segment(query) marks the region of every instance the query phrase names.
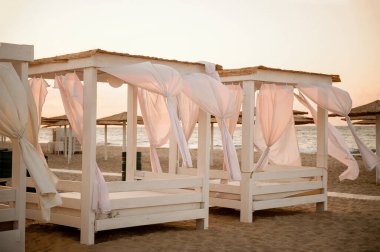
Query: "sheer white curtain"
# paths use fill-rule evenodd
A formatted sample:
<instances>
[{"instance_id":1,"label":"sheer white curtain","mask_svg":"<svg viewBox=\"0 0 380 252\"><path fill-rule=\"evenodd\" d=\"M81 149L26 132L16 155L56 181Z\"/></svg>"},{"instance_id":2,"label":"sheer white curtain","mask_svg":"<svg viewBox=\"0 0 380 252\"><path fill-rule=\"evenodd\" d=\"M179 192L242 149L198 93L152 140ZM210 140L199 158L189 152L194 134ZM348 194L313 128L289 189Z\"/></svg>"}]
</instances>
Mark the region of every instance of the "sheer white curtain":
<instances>
[{"instance_id":1,"label":"sheer white curtain","mask_svg":"<svg viewBox=\"0 0 380 252\"><path fill-rule=\"evenodd\" d=\"M41 119L43 104L45 103L45 99L48 92L47 90L48 84L43 78L32 78L29 80L29 84L31 88L35 103L37 108L38 126L42 125L41 124Z\"/></svg>"},{"instance_id":2,"label":"sheer white curtain","mask_svg":"<svg viewBox=\"0 0 380 252\"><path fill-rule=\"evenodd\" d=\"M157 148L163 145L168 141L170 132L170 118L167 110L166 101L165 97L159 94L150 92L146 90L139 88L138 91L138 97L141 111L144 123L144 127L148 137L150 144L150 158L152 170L154 172L162 172L162 170L156 148Z\"/></svg>"},{"instance_id":3,"label":"sheer white curtain","mask_svg":"<svg viewBox=\"0 0 380 252\"><path fill-rule=\"evenodd\" d=\"M345 142L343 137L339 131L330 123L328 123L328 153L339 161L348 166L348 168L338 177L341 181L345 179L355 180L359 174L359 167L355 159L350 152L348 147ZM317 112L306 99L302 94L294 94L297 99L309 110L314 120L315 124L317 124Z\"/></svg>"},{"instance_id":4,"label":"sheer white curtain","mask_svg":"<svg viewBox=\"0 0 380 252\"><path fill-rule=\"evenodd\" d=\"M199 106L185 95L184 93L180 93L177 97L177 107L180 121L181 121L185 136L187 142L189 140L193 132L199 117ZM182 163L182 167L186 167L186 163Z\"/></svg>"},{"instance_id":5,"label":"sheer white curtain","mask_svg":"<svg viewBox=\"0 0 380 252\"><path fill-rule=\"evenodd\" d=\"M293 87L289 86L270 84L262 84L256 100L256 124L254 135L255 133L255 145L259 142L260 135L265 143L265 148L256 165L253 171L263 171L268 164L269 154L273 145L277 142L287 129L292 120L293 96Z\"/></svg>"},{"instance_id":6,"label":"sheer white curtain","mask_svg":"<svg viewBox=\"0 0 380 252\"><path fill-rule=\"evenodd\" d=\"M177 140L178 146L183 159L187 167L192 167L192 162L190 154L184 134L184 133L180 125L176 109L175 97L182 91L183 85L181 75L174 69L168 66L157 64L153 64L149 62L144 62L142 63L114 67L102 68L101 70L110 74L128 83L157 94L163 95L165 98L171 124L174 133Z\"/></svg>"},{"instance_id":7,"label":"sheer white curtain","mask_svg":"<svg viewBox=\"0 0 380 252\"><path fill-rule=\"evenodd\" d=\"M224 161L226 165L226 168L230 175L230 180L240 180L241 176L239 164L235 148L226 124L226 119L231 118L235 115L236 101L236 96L224 85L208 75L199 73L184 75L184 94L196 103L203 110L220 118L221 124L220 123L224 155Z\"/></svg>"},{"instance_id":8,"label":"sheer white curtain","mask_svg":"<svg viewBox=\"0 0 380 252\"><path fill-rule=\"evenodd\" d=\"M345 117L348 125L355 140L358 146L360 152L363 159L363 163L368 170L372 170L378 164L380 164L380 157L376 156L361 140L358 136L353 126L350 118L348 115L352 107L352 101L350 96L347 92L335 87L325 84L311 85L307 85L303 84L297 86L300 92L309 98L319 106L327 110ZM353 178L355 175L353 173Z\"/></svg>"},{"instance_id":9,"label":"sheer white curtain","mask_svg":"<svg viewBox=\"0 0 380 252\"><path fill-rule=\"evenodd\" d=\"M9 63L0 63L0 135L4 135L14 141L18 139L22 157L28 170L35 181L40 200L41 207L44 219L50 221L49 209L62 203L54 185L55 181L50 175L48 167L40 155L38 149L38 129L37 110L35 106L30 88L23 85L12 65Z\"/></svg>"},{"instance_id":10,"label":"sheer white curtain","mask_svg":"<svg viewBox=\"0 0 380 252\"><path fill-rule=\"evenodd\" d=\"M55 86L58 86L61 96L65 111L73 131L75 134L81 146L83 142L83 86L79 79L75 73L69 73L64 76L56 76L55 81ZM100 212L107 212L111 210L111 205L109 200L108 189L104 179L99 168L96 163L96 169L95 184L94 182L92 205L93 210Z\"/></svg>"}]
</instances>

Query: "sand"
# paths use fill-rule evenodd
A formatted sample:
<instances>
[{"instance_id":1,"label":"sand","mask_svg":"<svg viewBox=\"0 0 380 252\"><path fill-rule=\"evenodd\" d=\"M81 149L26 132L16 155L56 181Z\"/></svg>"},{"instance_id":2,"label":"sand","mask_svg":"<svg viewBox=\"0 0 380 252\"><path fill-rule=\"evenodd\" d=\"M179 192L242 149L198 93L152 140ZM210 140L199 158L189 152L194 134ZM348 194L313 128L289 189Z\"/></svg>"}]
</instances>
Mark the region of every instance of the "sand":
<instances>
[{"instance_id":1,"label":"sand","mask_svg":"<svg viewBox=\"0 0 380 252\"><path fill-rule=\"evenodd\" d=\"M210 222L208 230L195 230L195 221L186 221L97 232L94 246L86 246L79 243L79 230L52 224L46 224L28 220L26 231L26 251L175 251L380 251L380 201L358 200L329 197L328 212L316 212L314 204L300 206L258 211L253 214L253 224L239 223L239 211L221 208L210 208ZM329 191L380 196L380 185L375 185L375 172L364 171L360 156L358 158L361 169L360 176L356 181L347 181L339 182L338 177L345 167L330 157L329 162ZM108 160L104 161L103 155L104 151L102 146L98 146L97 161L103 172L121 172L121 147L109 147ZM75 154L69 166L63 155L48 155L48 160L50 167L78 170L81 166L81 154ZM146 148L138 148L142 153L142 162L143 170L148 170L150 166L149 159L149 153ZM303 154L302 159L305 165L315 165L315 156L310 154ZM222 154L220 150L216 150L214 154L214 167L220 167L222 160ZM167 149L159 149L158 153L163 167L167 164ZM71 179L78 180L81 176L58 173L60 179ZM120 177L106 177L106 180L120 180ZM196 150L192 150L192 156L195 157Z\"/></svg>"}]
</instances>

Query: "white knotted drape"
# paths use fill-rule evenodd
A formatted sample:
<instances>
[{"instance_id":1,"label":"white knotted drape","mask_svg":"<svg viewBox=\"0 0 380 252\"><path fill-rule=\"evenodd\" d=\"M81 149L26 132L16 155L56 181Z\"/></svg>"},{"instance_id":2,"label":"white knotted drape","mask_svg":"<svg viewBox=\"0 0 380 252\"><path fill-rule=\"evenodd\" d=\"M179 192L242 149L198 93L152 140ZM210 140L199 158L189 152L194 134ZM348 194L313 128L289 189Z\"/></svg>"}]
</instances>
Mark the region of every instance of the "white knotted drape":
<instances>
[{"instance_id":1,"label":"white knotted drape","mask_svg":"<svg viewBox=\"0 0 380 252\"><path fill-rule=\"evenodd\" d=\"M55 86L58 86L60 92L66 115L69 121L73 131L78 140L81 145L83 144L83 86L79 79L75 73L69 73L64 76L56 76L55 81ZM111 210L111 207L108 193L108 189L104 179L99 168L97 164L96 164L94 188L93 189L92 209L98 212L107 212Z\"/></svg>"},{"instance_id":2,"label":"white knotted drape","mask_svg":"<svg viewBox=\"0 0 380 252\"><path fill-rule=\"evenodd\" d=\"M199 73L184 75L184 94L188 96L192 100L203 110L219 118L221 122L221 131L224 155L224 161L226 165L226 168L230 175L230 180L241 180L241 176L239 164L235 148L227 127L225 119L233 117L235 115L236 99L235 95L224 85L208 75Z\"/></svg>"},{"instance_id":3,"label":"white knotted drape","mask_svg":"<svg viewBox=\"0 0 380 252\"><path fill-rule=\"evenodd\" d=\"M265 143L265 147L253 171L263 171L268 164L269 154L273 145L277 142L287 129L292 120L293 96L293 87L289 86L270 84L262 84L256 100L256 116L255 139L261 136Z\"/></svg>"},{"instance_id":4,"label":"white knotted drape","mask_svg":"<svg viewBox=\"0 0 380 252\"><path fill-rule=\"evenodd\" d=\"M28 170L36 184L36 188L39 195L43 218L48 221L50 220L50 213L49 209L62 203L60 197L55 188L54 181L49 172L48 167L39 153L38 148L38 129L37 110L33 100L33 97L29 86L25 86L21 81L13 67L10 63L0 63L0 135L4 135L14 141L18 141L20 147L21 155Z\"/></svg>"},{"instance_id":5,"label":"white knotted drape","mask_svg":"<svg viewBox=\"0 0 380 252\"><path fill-rule=\"evenodd\" d=\"M349 167L338 177L341 181L345 179L355 180L359 174L359 167L357 162L353 156L350 152L348 147L344 140L342 134L330 123L328 123L328 154ZM298 101L306 107L310 112L313 118L315 124L317 124L317 112L306 99L302 94L294 94Z\"/></svg>"},{"instance_id":6,"label":"white knotted drape","mask_svg":"<svg viewBox=\"0 0 380 252\"><path fill-rule=\"evenodd\" d=\"M349 128L356 142L362 157L364 165L368 170L372 170L378 164L380 164L380 157L376 156L361 140L358 136L353 126L350 118L348 115L352 107L352 101L350 95L345 91L327 84L309 85L302 84L297 86L300 92L309 98L319 106L327 110L342 116L345 117Z\"/></svg>"},{"instance_id":7,"label":"white knotted drape","mask_svg":"<svg viewBox=\"0 0 380 252\"><path fill-rule=\"evenodd\" d=\"M159 94L147 91L147 90L139 88L138 91L138 97L141 111L144 123L144 127L148 137L150 144L150 158L152 170L154 172L162 172L162 170L156 148L157 148L163 145L168 142L170 131L170 118L167 110L166 101L165 97Z\"/></svg>"},{"instance_id":8,"label":"white knotted drape","mask_svg":"<svg viewBox=\"0 0 380 252\"><path fill-rule=\"evenodd\" d=\"M176 138L181 155L187 167L192 167L192 162L190 154L184 134L179 122L176 109L175 98L183 89L183 85L181 75L174 69L168 66L157 64L153 64L149 62L145 62L141 63L100 69L128 83L157 94L163 95L166 99L166 103L172 128Z\"/></svg>"}]
</instances>

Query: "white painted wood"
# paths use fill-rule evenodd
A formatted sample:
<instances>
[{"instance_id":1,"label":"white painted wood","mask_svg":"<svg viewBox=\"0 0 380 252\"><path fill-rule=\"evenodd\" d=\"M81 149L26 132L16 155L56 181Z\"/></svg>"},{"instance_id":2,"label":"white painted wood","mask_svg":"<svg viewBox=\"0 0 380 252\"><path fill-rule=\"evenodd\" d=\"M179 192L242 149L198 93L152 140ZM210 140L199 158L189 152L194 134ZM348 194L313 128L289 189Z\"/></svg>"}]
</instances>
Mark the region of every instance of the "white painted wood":
<instances>
[{"instance_id":1,"label":"white painted wood","mask_svg":"<svg viewBox=\"0 0 380 252\"><path fill-rule=\"evenodd\" d=\"M16 189L16 196L15 207L18 218L17 222L14 222L14 229L18 229L20 232L20 241L21 251L25 251L25 219L26 197L26 167L24 162L21 156L21 152L19 142L15 140L16 141L12 141L12 187ZM25 88L29 88L28 79L28 63L24 62L18 63L12 63L23 84Z\"/></svg>"},{"instance_id":2,"label":"white painted wood","mask_svg":"<svg viewBox=\"0 0 380 252\"><path fill-rule=\"evenodd\" d=\"M197 202L199 203L189 203L170 205L156 206L146 207L136 208L120 209L114 210L110 213L112 214L107 214L99 215L97 219L99 220L102 219L106 219L110 217L111 216L124 217L128 217L132 218L137 215L143 215L161 213L167 213L175 211L195 210L201 208L201 203Z\"/></svg>"},{"instance_id":3,"label":"white painted wood","mask_svg":"<svg viewBox=\"0 0 380 252\"><path fill-rule=\"evenodd\" d=\"M327 84L325 83L331 84L331 77L327 75L322 75L302 73L297 73L285 72L270 70L262 70L258 69L256 73L248 74L237 76L229 76L221 77L222 82L229 82L252 81L262 81L279 84L279 85L292 84L296 85L299 84L315 84L322 83Z\"/></svg>"},{"instance_id":4,"label":"white painted wood","mask_svg":"<svg viewBox=\"0 0 380 252\"><path fill-rule=\"evenodd\" d=\"M137 226L169 222L195 219L200 219L205 217L205 213L203 209L196 209L198 210L177 211L166 213L160 213L148 215L137 215L132 218L128 217L122 218L114 218L98 220L96 221L96 225L95 227L97 231L107 230L112 229L120 228Z\"/></svg>"},{"instance_id":5,"label":"white painted wood","mask_svg":"<svg viewBox=\"0 0 380 252\"><path fill-rule=\"evenodd\" d=\"M0 61L18 61L29 62L34 60L34 46L32 45L18 45L14 44L4 43L0 42Z\"/></svg>"},{"instance_id":6,"label":"white painted wood","mask_svg":"<svg viewBox=\"0 0 380 252\"><path fill-rule=\"evenodd\" d=\"M327 173L328 163L327 165L328 157L327 141L328 133L328 114L326 110L318 106L317 111L317 122L318 120L317 127L317 159L316 161L317 167L323 168L323 175L322 179L324 186L323 194L325 199L322 201L317 203L316 206L317 211L327 211Z\"/></svg>"},{"instance_id":7,"label":"white painted wood","mask_svg":"<svg viewBox=\"0 0 380 252\"><path fill-rule=\"evenodd\" d=\"M18 215L16 211L18 209L13 208L9 208L7 209L0 209L0 222L14 221L18 221Z\"/></svg>"},{"instance_id":8,"label":"white painted wood","mask_svg":"<svg viewBox=\"0 0 380 252\"><path fill-rule=\"evenodd\" d=\"M176 174L177 172L176 170L178 166L178 159L179 161L178 152L178 146L176 138L174 133L171 129L169 140L169 155L168 166L169 164L168 172L172 174Z\"/></svg>"},{"instance_id":9,"label":"white painted wood","mask_svg":"<svg viewBox=\"0 0 380 252\"><path fill-rule=\"evenodd\" d=\"M136 171L136 175L135 178L147 180L163 179L167 179L171 178L172 179L183 178L187 178L191 177L190 175L182 174L175 174L163 173L159 173L144 171ZM192 169L196 170L196 168L190 168L188 169ZM193 176L195 176L198 174L194 173Z\"/></svg>"},{"instance_id":10,"label":"white painted wood","mask_svg":"<svg viewBox=\"0 0 380 252\"><path fill-rule=\"evenodd\" d=\"M64 148L63 152L65 157L67 157L68 153L68 132L67 127L68 126L64 125ZM58 148L58 155L60 151ZM55 140L58 141L58 139Z\"/></svg>"},{"instance_id":11,"label":"white painted wood","mask_svg":"<svg viewBox=\"0 0 380 252\"><path fill-rule=\"evenodd\" d=\"M211 132L211 136L210 151L210 164L212 167L214 163L213 159L214 145L214 125L212 122L210 125Z\"/></svg>"},{"instance_id":12,"label":"white painted wood","mask_svg":"<svg viewBox=\"0 0 380 252\"><path fill-rule=\"evenodd\" d=\"M380 114L377 114L376 117L376 152L377 156L380 156ZM376 166L376 184L380 184L380 164Z\"/></svg>"},{"instance_id":13,"label":"white painted wood","mask_svg":"<svg viewBox=\"0 0 380 252\"><path fill-rule=\"evenodd\" d=\"M176 204L180 204L196 202L202 202L202 194L200 193L188 190L188 193L162 193L145 191L143 192L138 192L118 193L114 193L110 194L111 201L111 205L112 209L121 209L132 208L145 207L167 205ZM127 196L132 195L129 197Z\"/></svg>"},{"instance_id":14,"label":"white painted wood","mask_svg":"<svg viewBox=\"0 0 380 252\"><path fill-rule=\"evenodd\" d=\"M81 209L80 193L74 192L70 193L60 193L60 196L62 200L62 205L59 207L64 208L79 210ZM27 203L30 204L34 204L38 205L39 203L39 199L36 193L29 193L28 191L27 196ZM55 209L58 207L54 208Z\"/></svg>"},{"instance_id":15,"label":"white painted wood","mask_svg":"<svg viewBox=\"0 0 380 252\"><path fill-rule=\"evenodd\" d=\"M190 178L165 179L155 180L151 180L143 181L145 180L137 181L130 181L126 182L122 181L107 182L108 189L110 193L113 192L124 192L144 190L170 189L179 188L194 188L203 186L203 177L192 177Z\"/></svg>"},{"instance_id":16,"label":"white painted wood","mask_svg":"<svg viewBox=\"0 0 380 252\"><path fill-rule=\"evenodd\" d=\"M284 192L289 192L303 190L310 190L323 188L323 184L322 181L306 181L308 182L287 183L281 183L272 185L254 186L252 188L253 195L258 195L275 193Z\"/></svg>"},{"instance_id":17,"label":"white painted wood","mask_svg":"<svg viewBox=\"0 0 380 252\"><path fill-rule=\"evenodd\" d=\"M108 136L107 135L107 125L104 125L104 160L108 160L108 159L107 144L108 146L107 140Z\"/></svg>"},{"instance_id":18,"label":"white painted wood","mask_svg":"<svg viewBox=\"0 0 380 252\"><path fill-rule=\"evenodd\" d=\"M303 204L314 203L323 201L325 197L321 194L318 195L306 196L288 198L260 201L254 201L253 204L253 211L258 210L274 208L281 207L298 205Z\"/></svg>"},{"instance_id":19,"label":"white painted wood","mask_svg":"<svg viewBox=\"0 0 380 252\"><path fill-rule=\"evenodd\" d=\"M137 88L132 85L128 85L128 111L127 118L128 122L127 135L127 148L126 177L127 181L130 180L134 180L135 173L136 169L136 163L137 141Z\"/></svg>"},{"instance_id":20,"label":"white painted wood","mask_svg":"<svg viewBox=\"0 0 380 252\"><path fill-rule=\"evenodd\" d=\"M250 180L251 182L251 173L254 167L254 118L255 96L255 83L252 81L243 81L243 94L242 117L242 140L241 161L241 165L242 177L240 189L241 197L241 206L240 221L250 223L252 222L252 196L251 192L252 190Z\"/></svg>"},{"instance_id":21,"label":"white painted wood","mask_svg":"<svg viewBox=\"0 0 380 252\"><path fill-rule=\"evenodd\" d=\"M54 224L56 224L66 226L77 228L81 228L81 218L76 216L72 216L65 214L61 214L51 213L51 218L50 222ZM27 212L27 218L30 219L36 220L43 221L42 217L41 216L41 211L37 209L36 210L32 209L28 209Z\"/></svg>"},{"instance_id":22,"label":"white painted wood","mask_svg":"<svg viewBox=\"0 0 380 252\"><path fill-rule=\"evenodd\" d=\"M20 236L21 230L15 229L16 230L1 231L0 234L0 251L5 251L3 252L10 251L25 251L25 247L23 242L22 241Z\"/></svg>"},{"instance_id":23,"label":"white painted wood","mask_svg":"<svg viewBox=\"0 0 380 252\"><path fill-rule=\"evenodd\" d=\"M257 181L260 180L281 179L288 179L304 177L322 176L323 174L323 168L310 167L304 167L304 169L297 169L289 168L289 170L277 170L261 172L254 172L252 176L253 180Z\"/></svg>"},{"instance_id":24,"label":"white painted wood","mask_svg":"<svg viewBox=\"0 0 380 252\"><path fill-rule=\"evenodd\" d=\"M0 202L4 202L15 201L16 197L16 190L9 187L3 188L5 187L0 187Z\"/></svg>"},{"instance_id":25,"label":"white painted wood","mask_svg":"<svg viewBox=\"0 0 380 252\"><path fill-rule=\"evenodd\" d=\"M211 134L209 124L210 126L210 115L204 111L200 110L199 112L198 127L198 140L197 163L197 172L198 176L203 177L203 184L201 192L203 197L201 206L205 211L206 213L204 217L205 218L197 219L197 229L207 229L209 224L209 219L208 215L209 207L209 183L210 157L210 138Z\"/></svg>"},{"instance_id":26,"label":"white painted wood","mask_svg":"<svg viewBox=\"0 0 380 252\"><path fill-rule=\"evenodd\" d=\"M81 206L82 211L81 218L81 234L80 243L89 245L94 244L94 232L95 214L92 208L92 196L95 177L96 161L96 115L97 93L97 70L94 68L86 68L84 71L84 94L83 101L84 105L83 118L83 128L85 129L83 132L83 141L82 170L82 182L81 195L82 193Z\"/></svg>"}]
</instances>

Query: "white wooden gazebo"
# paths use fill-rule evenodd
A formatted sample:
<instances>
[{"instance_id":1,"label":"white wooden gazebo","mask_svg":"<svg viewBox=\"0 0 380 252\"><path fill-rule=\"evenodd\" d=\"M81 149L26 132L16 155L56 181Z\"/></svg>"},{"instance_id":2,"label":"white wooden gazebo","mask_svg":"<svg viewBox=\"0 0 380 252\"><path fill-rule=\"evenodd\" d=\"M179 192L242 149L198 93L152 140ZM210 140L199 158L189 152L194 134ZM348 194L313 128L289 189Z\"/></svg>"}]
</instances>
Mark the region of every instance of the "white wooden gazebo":
<instances>
[{"instance_id":1,"label":"white wooden gazebo","mask_svg":"<svg viewBox=\"0 0 380 252\"><path fill-rule=\"evenodd\" d=\"M110 52L98 49L84 52L47 58L34 61L30 67L29 76L41 76L46 79L53 79L55 75L59 75L74 71L84 83L83 112L83 124L84 132L82 150L82 182L58 181L58 189L64 192L60 194L64 204L59 208L53 208L51 220L54 223L79 228L81 232L80 242L84 244L94 244L95 238L95 232L103 230L184 220L197 220L197 228L208 228L208 192L209 148L210 130L210 116L206 113L201 111L199 121L199 141L196 176L179 175L162 173L140 172L136 171L137 105L137 86L128 85L128 116L127 139L127 181L107 182L112 210L108 215L97 214L91 209L92 190L95 178L96 156L96 136L97 82L108 82L113 77L99 70L101 68L149 61L156 64L162 64L172 67L182 74L198 72L205 73L203 64L120 53ZM35 195L29 194L28 198L29 206L27 210L27 217L33 219L41 219L38 209ZM170 155L170 164L176 164L177 155ZM171 141L171 153L177 153L175 144ZM28 181L28 186L33 186L32 181Z\"/></svg>"},{"instance_id":2,"label":"white wooden gazebo","mask_svg":"<svg viewBox=\"0 0 380 252\"><path fill-rule=\"evenodd\" d=\"M318 210L327 210L327 125L328 119L326 110L318 106L317 144L316 167L292 167L270 166L264 172L253 172L254 162L254 122L255 92L258 85L265 83L296 86L300 84L317 84L321 83L330 85L334 82L340 82L339 76L298 71L284 70L259 66L239 69L223 70L218 71L224 84L238 84L242 86L244 99L242 109L242 142L241 165L242 179L239 183L233 182L225 183L226 174L216 171L211 171L210 179L221 179L225 182L214 182L210 184L210 205L240 209L240 221L245 222L252 222L252 212L257 210L309 203L316 203ZM275 183L267 183L267 181L278 181ZM280 181L289 180L285 183ZM294 178L296 182L291 182Z\"/></svg>"},{"instance_id":3,"label":"white wooden gazebo","mask_svg":"<svg viewBox=\"0 0 380 252\"><path fill-rule=\"evenodd\" d=\"M25 251L25 218L26 184L26 167L20 154L20 147L17 140L12 140L12 176L11 187L0 186L0 223L5 222L13 222L11 228L4 231L0 231L0 251ZM34 48L30 45L18 45L14 44L0 43L0 62L11 62L17 73L25 86L28 86L28 63L34 59Z\"/></svg>"}]
</instances>

